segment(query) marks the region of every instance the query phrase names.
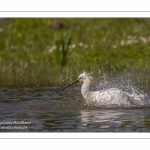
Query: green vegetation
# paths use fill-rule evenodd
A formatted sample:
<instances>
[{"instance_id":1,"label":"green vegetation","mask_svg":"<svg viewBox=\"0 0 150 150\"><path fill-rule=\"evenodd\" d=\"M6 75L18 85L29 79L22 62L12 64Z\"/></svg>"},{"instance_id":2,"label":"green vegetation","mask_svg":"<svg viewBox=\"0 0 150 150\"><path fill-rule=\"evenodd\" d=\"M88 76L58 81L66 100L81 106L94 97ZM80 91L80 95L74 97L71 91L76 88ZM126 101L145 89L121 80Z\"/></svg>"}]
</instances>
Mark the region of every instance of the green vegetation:
<instances>
[{"instance_id":1,"label":"green vegetation","mask_svg":"<svg viewBox=\"0 0 150 150\"><path fill-rule=\"evenodd\" d=\"M71 81L77 77L83 70L90 72L93 71L95 76L101 73L112 71L144 71L150 72L150 18L75 18L11 18L7 19L1 18L0 21L0 86L23 86L54 85L63 84Z\"/></svg>"}]
</instances>

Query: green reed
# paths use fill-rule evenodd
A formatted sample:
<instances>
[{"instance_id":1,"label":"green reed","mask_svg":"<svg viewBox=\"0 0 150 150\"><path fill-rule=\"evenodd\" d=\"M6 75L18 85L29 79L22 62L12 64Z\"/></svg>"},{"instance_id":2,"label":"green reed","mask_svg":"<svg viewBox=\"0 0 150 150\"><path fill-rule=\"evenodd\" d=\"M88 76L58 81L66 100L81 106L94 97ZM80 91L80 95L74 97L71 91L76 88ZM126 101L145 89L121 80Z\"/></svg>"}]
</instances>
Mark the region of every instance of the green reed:
<instances>
[{"instance_id":1,"label":"green reed","mask_svg":"<svg viewBox=\"0 0 150 150\"><path fill-rule=\"evenodd\" d=\"M0 18L0 86L42 86L66 84L77 78L78 75L84 70L88 72L94 72L92 76L97 76L107 72L113 71L115 72L119 71L123 72L138 71L145 71L149 72L150 64L150 31L149 18L108 18L31 18L12 18L5 21ZM55 28L51 25L56 20L64 25L59 28ZM148 84L150 79L146 77L144 81Z\"/></svg>"},{"instance_id":2,"label":"green reed","mask_svg":"<svg viewBox=\"0 0 150 150\"><path fill-rule=\"evenodd\" d=\"M54 64L57 65L61 65L63 67L67 64L67 60L68 60L67 56L69 51L69 47L71 43L71 39L72 39L71 35L67 34L68 35L64 35L62 31L62 33L61 38L57 39L55 43L56 43L55 46L56 44L56 49L52 51L55 51L53 52L55 57L54 59L56 63Z\"/></svg>"}]
</instances>

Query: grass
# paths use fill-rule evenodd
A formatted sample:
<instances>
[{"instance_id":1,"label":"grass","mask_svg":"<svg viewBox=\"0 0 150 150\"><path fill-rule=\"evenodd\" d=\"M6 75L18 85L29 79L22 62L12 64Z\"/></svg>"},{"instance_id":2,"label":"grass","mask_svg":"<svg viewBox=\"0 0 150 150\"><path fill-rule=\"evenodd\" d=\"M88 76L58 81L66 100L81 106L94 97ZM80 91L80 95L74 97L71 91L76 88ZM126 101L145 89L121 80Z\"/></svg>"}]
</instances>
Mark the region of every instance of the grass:
<instances>
[{"instance_id":1,"label":"grass","mask_svg":"<svg viewBox=\"0 0 150 150\"><path fill-rule=\"evenodd\" d=\"M136 71L143 71L150 72L150 19L148 18L10 18L6 19L0 19L0 86L37 86L56 85L64 84L73 80L84 70L89 72L94 71L94 75L96 76L100 74L112 71L118 72L116 71L126 72L135 70Z\"/></svg>"}]
</instances>

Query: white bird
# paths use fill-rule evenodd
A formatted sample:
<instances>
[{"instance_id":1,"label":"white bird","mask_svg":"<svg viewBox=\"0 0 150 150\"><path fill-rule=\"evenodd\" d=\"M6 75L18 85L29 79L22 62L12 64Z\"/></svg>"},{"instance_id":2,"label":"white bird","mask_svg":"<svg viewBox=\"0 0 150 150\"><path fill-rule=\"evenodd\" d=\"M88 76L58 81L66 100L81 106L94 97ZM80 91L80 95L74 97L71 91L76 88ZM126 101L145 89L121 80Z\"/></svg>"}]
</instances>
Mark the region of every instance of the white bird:
<instances>
[{"instance_id":1,"label":"white bird","mask_svg":"<svg viewBox=\"0 0 150 150\"><path fill-rule=\"evenodd\" d=\"M136 106L143 106L147 104L146 100L145 99L144 95L131 94L123 91L117 88L112 88L104 90L96 91L91 91L90 89L90 85L92 81L92 78L89 73L88 75L86 72L83 72L83 73L79 75L78 79L74 82L57 92L59 92L65 89L78 82L82 83L82 86L81 91L82 95L88 104L93 105L93 104L97 106L104 106L108 107L117 106L127 107Z\"/></svg>"}]
</instances>

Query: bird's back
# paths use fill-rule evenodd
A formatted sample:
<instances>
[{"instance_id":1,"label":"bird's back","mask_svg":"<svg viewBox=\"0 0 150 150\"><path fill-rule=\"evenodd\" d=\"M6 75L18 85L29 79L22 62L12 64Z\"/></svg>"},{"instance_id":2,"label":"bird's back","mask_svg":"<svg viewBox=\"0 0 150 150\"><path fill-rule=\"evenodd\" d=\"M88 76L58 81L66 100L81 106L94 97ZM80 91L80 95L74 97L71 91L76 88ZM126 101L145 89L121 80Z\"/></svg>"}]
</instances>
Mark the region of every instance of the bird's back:
<instances>
[{"instance_id":1,"label":"bird's back","mask_svg":"<svg viewBox=\"0 0 150 150\"><path fill-rule=\"evenodd\" d=\"M100 106L124 106L126 107L143 105L145 104L144 97L141 97L137 95L132 95L128 93L122 91L122 90L115 88L109 88L111 89L104 90L93 92L90 93L89 98L90 98L92 99L87 99L88 104L89 103L93 103Z\"/></svg>"}]
</instances>

